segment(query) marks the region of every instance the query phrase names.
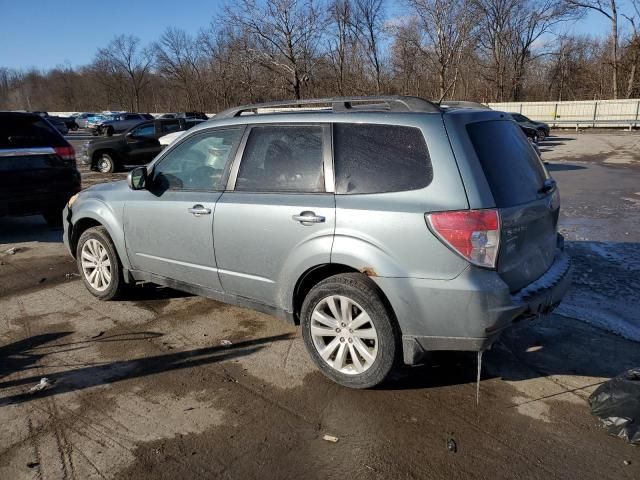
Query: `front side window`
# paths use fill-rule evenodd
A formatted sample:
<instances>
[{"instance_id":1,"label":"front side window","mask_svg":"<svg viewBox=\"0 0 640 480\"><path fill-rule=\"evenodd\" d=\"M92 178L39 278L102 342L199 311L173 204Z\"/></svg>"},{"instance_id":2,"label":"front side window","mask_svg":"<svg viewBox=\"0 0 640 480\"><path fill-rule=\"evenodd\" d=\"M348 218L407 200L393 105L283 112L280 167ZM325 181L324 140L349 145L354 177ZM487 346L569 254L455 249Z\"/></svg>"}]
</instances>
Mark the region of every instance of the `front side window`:
<instances>
[{"instance_id":1,"label":"front side window","mask_svg":"<svg viewBox=\"0 0 640 480\"><path fill-rule=\"evenodd\" d=\"M239 169L235 189L241 191L264 192L286 192L309 193L324 192L323 155L323 131L321 126L269 126L267 127L254 127L250 133Z\"/></svg>"},{"instance_id":2,"label":"front side window","mask_svg":"<svg viewBox=\"0 0 640 480\"><path fill-rule=\"evenodd\" d=\"M431 163L424 137L420 129L412 127L371 124L334 124L334 156L336 180L336 194L364 194L406 191L420 189L430 184L433 176Z\"/></svg>"},{"instance_id":3,"label":"front side window","mask_svg":"<svg viewBox=\"0 0 640 480\"><path fill-rule=\"evenodd\" d=\"M147 125L139 127L131 131L132 136L137 137L154 137L155 133L155 128L153 124L149 125Z\"/></svg>"},{"instance_id":4,"label":"front side window","mask_svg":"<svg viewBox=\"0 0 640 480\"><path fill-rule=\"evenodd\" d=\"M138 115L133 114L129 114L125 116L125 120L139 120L141 117Z\"/></svg>"},{"instance_id":5,"label":"front side window","mask_svg":"<svg viewBox=\"0 0 640 480\"><path fill-rule=\"evenodd\" d=\"M195 135L187 139L168 152L154 169L153 176L153 186L159 189L209 191L223 189L222 180L223 173L234 149L238 142L242 132L241 128L221 129Z\"/></svg>"}]
</instances>

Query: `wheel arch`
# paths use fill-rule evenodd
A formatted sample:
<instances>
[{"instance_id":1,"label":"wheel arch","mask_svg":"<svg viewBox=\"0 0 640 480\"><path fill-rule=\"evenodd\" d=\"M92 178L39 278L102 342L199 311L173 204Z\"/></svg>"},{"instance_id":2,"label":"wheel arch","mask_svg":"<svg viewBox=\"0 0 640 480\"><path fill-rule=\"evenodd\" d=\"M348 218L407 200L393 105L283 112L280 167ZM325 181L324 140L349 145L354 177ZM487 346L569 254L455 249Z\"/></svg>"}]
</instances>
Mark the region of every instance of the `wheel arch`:
<instances>
[{"instance_id":1,"label":"wheel arch","mask_svg":"<svg viewBox=\"0 0 640 480\"><path fill-rule=\"evenodd\" d=\"M312 288L320 282L332 276L347 273L356 273L361 275L366 278L371 277L374 272L366 269L361 270L345 264L339 263L325 263L310 268L303 273L298 279L293 290L292 303L294 320L295 324L300 324L300 311L305 298ZM376 282L371 281L371 285L379 294L382 301L399 328L396 316L391 304L385 293Z\"/></svg>"}]
</instances>

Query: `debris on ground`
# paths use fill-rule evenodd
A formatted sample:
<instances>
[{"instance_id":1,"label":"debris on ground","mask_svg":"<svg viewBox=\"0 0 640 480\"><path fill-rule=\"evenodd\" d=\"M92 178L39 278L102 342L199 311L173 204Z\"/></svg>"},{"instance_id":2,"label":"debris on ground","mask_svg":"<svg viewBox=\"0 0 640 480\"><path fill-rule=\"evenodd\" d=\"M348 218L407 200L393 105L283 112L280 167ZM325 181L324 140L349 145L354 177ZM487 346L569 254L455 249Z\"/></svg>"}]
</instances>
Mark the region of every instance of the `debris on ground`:
<instances>
[{"instance_id":1,"label":"debris on ground","mask_svg":"<svg viewBox=\"0 0 640 480\"><path fill-rule=\"evenodd\" d=\"M105 331L100 331L99 333L91 337L92 339L96 339L102 337L104 335Z\"/></svg>"},{"instance_id":2,"label":"debris on ground","mask_svg":"<svg viewBox=\"0 0 640 480\"><path fill-rule=\"evenodd\" d=\"M631 462L628 460L624 460L623 463L626 467L627 466L631 465Z\"/></svg>"},{"instance_id":3,"label":"debris on ground","mask_svg":"<svg viewBox=\"0 0 640 480\"><path fill-rule=\"evenodd\" d=\"M592 414L600 418L610 434L624 439L632 444L640 444L640 367L629 370L599 386L589 398Z\"/></svg>"},{"instance_id":4,"label":"debris on ground","mask_svg":"<svg viewBox=\"0 0 640 480\"><path fill-rule=\"evenodd\" d=\"M333 443L337 443L339 440L339 438L335 436L328 434L324 434L322 438L324 440Z\"/></svg>"},{"instance_id":5,"label":"debris on ground","mask_svg":"<svg viewBox=\"0 0 640 480\"><path fill-rule=\"evenodd\" d=\"M224 339L225 340L221 340L220 344L225 347L228 347L232 345L232 342L228 340Z\"/></svg>"},{"instance_id":6,"label":"debris on ground","mask_svg":"<svg viewBox=\"0 0 640 480\"><path fill-rule=\"evenodd\" d=\"M447 448L449 452L456 453L457 451L457 445L456 441L452 438L449 438L447 441Z\"/></svg>"},{"instance_id":7,"label":"debris on ground","mask_svg":"<svg viewBox=\"0 0 640 480\"><path fill-rule=\"evenodd\" d=\"M79 275L79 273L73 272L69 273L67 273L65 274L65 278L69 279L80 276Z\"/></svg>"},{"instance_id":8,"label":"debris on ground","mask_svg":"<svg viewBox=\"0 0 640 480\"><path fill-rule=\"evenodd\" d=\"M44 390L52 386L53 385L48 378L44 377L43 377L38 384L37 384L30 388L29 393L36 393Z\"/></svg>"},{"instance_id":9,"label":"debris on ground","mask_svg":"<svg viewBox=\"0 0 640 480\"><path fill-rule=\"evenodd\" d=\"M13 247L3 252L4 253L8 255L13 255L19 251L20 249L17 247Z\"/></svg>"},{"instance_id":10,"label":"debris on ground","mask_svg":"<svg viewBox=\"0 0 640 480\"><path fill-rule=\"evenodd\" d=\"M43 277L37 282L40 284L44 283L47 280L45 279L47 278Z\"/></svg>"},{"instance_id":11,"label":"debris on ground","mask_svg":"<svg viewBox=\"0 0 640 480\"><path fill-rule=\"evenodd\" d=\"M26 464L27 467L31 469L39 466L41 464L38 462L30 462Z\"/></svg>"}]
</instances>

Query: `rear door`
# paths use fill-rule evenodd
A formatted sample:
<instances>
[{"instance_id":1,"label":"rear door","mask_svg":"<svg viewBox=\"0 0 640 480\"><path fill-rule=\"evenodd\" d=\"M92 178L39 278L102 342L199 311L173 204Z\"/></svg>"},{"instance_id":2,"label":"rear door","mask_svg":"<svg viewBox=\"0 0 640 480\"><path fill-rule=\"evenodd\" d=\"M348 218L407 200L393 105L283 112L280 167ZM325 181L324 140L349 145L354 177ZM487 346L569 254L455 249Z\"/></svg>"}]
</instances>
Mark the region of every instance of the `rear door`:
<instances>
[{"instance_id":1,"label":"rear door","mask_svg":"<svg viewBox=\"0 0 640 480\"><path fill-rule=\"evenodd\" d=\"M552 264L557 246L557 226L560 206L558 189L544 167L542 162L517 124L509 120L492 120L467 124L466 128L500 214L502 227L500 251L498 261L498 271L513 293L540 277Z\"/></svg>"},{"instance_id":2,"label":"rear door","mask_svg":"<svg viewBox=\"0 0 640 480\"><path fill-rule=\"evenodd\" d=\"M242 159L237 158L229 183L233 190L224 192L217 205L214 226L215 249L221 282L225 292L252 299L267 305L286 308L283 292L309 267L330 262L331 248L335 226L335 201L332 187L325 185L325 168L330 160L330 125L273 125L266 126L255 126L248 131Z\"/></svg>"}]
</instances>

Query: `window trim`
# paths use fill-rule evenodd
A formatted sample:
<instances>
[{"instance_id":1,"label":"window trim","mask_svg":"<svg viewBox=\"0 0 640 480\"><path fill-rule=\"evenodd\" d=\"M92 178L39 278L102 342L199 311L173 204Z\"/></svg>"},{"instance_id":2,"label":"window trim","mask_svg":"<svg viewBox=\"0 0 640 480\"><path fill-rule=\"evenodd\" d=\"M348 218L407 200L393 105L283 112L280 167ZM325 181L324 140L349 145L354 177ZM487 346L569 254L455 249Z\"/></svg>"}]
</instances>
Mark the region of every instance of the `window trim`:
<instances>
[{"instance_id":1,"label":"window trim","mask_svg":"<svg viewBox=\"0 0 640 480\"><path fill-rule=\"evenodd\" d=\"M241 141L236 143L230 151L229 158L227 161L220 179L220 188L214 189L181 189L175 188L165 190L168 192L221 192L225 191L225 186L228 182L229 174L232 164L235 160L237 152L246 133L246 129L244 125L227 125L223 126L211 128L203 130L199 130L187 135L174 145L163 151L161 156L147 169L149 178L154 178L156 169L165 161L167 156L174 150L185 142L190 140L195 137L214 134L217 132L228 130L239 130Z\"/></svg>"},{"instance_id":2,"label":"window trim","mask_svg":"<svg viewBox=\"0 0 640 480\"><path fill-rule=\"evenodd\" d=\"M230 171L225 192L234 192L241 162L244 154L249 137L252 131L257 128L282 127L320 127L322 131L322 160L324 183L325 191L317 192L277 191L258 191L238 190L239 193L289 195L320 195L329 193L333 194L335 190L334 186L335 182L333 172L333 159L332 124L327 122L304 123L300 122L287 122L285 123L263 123L247 124L246 129L235 155Z\"/></svg>"}]
</instances>

